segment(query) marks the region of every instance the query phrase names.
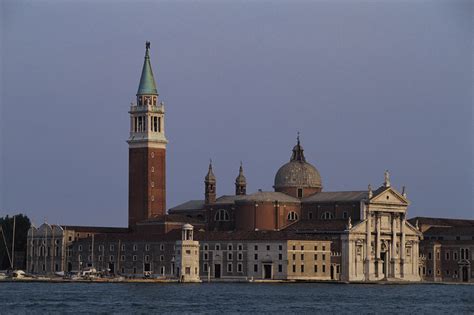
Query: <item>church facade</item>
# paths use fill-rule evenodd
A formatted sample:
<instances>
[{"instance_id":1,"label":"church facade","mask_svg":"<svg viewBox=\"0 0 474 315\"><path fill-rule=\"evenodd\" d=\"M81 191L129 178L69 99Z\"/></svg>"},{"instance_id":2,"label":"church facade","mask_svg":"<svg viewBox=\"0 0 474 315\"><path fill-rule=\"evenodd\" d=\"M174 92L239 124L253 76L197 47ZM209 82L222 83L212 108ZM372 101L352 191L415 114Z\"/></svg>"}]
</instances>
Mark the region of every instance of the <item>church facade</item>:
<instances>
[{"instance_id":1,"label":"church facade","mask_svg":"<svg viewBox=\"0 0 474 315\"><path fill-rule=\"evenodd\" d=\"M370 185L365 189L354 191L325 191L318 169L306 160L299 135L288 162L281 166L274 178L274 190L249 193L243 166L240 166L235 182L235 195L217 196L218 181L210 163L204 179L204 195L202 200L190 200L166 211L166 147L168 142L165 136L165 105L160 100L150 61L150 45L147 41L144 63L135 102L130 105L129 168L129 207L128 228L110 228L60 226L45 224L38 228L32 227L28 235L27 269L31 273L79 272L87 268L94 268L115 276L167 278L184 281L251 280L308 280L356 282L373 281L420 281L421 263L419 259L420 242L423 237L422 232L407 220L407 213L410 203L404 188L399 192L390 181L390 174L386 171L381 185L373 190Z\"/></svg>"}]
</instances>

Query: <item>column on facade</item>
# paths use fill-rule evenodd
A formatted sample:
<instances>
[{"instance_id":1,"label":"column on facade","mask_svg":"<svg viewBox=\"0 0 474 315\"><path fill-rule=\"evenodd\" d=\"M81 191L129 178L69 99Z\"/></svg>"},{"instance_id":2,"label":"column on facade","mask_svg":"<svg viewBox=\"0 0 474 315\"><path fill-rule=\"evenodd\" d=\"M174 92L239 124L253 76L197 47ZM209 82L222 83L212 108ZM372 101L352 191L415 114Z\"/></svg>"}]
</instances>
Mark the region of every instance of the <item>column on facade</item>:
<instances>
[{"instance_id":1,"label":"column on facade","mask_svg":"<svg viewBox=\"0 0 474 315\"><path fill-rule=\"evenodd\" d=\"M406 215L404 214L402 214L400 218L400 225L401 237L400 252L401 264L401 268L400 272L402 277L404 277L404 268L406 252L405 246L406 238L405 240L406 235L405 235Z\"/></svg>"},{"instance_id":2,"label":"column on facade","mask_svg":"<svg viewBox=\"0 0 474 315\"><path fill-rule=\"evenodd\" d=\"M396 224L397 218L396 214L393 214L392 217L392 258L392 276L395 277L396 275L396 263L397 255L396 251L397 247L397 241Z\"/></svg>"},{"instance_id":3,"label":"column on facade","mask_svg":"<svg viewBox=\"0 0 474 315\"><path fill-rule=\"evenodd\" d=\"M366 239L366 248L365 263L365 267L366 279L369 280L370 278L370 271L371 251L371 214L368 208L367 210Z\"/></svg>"},{"instance_id":4,"label":"column on facade","mask_svg":"<svg viewBox=\"0 0 474 315\"><path fill-rule=\"evenodd\" d=\"M376 255L377 273L377 277L381 276L380 275L381 267L381 260L380 262L381 256L381 237L380 233L381 229L381 218L379 214L380 213L376 213Z\"/></svg>"}]
</instances>

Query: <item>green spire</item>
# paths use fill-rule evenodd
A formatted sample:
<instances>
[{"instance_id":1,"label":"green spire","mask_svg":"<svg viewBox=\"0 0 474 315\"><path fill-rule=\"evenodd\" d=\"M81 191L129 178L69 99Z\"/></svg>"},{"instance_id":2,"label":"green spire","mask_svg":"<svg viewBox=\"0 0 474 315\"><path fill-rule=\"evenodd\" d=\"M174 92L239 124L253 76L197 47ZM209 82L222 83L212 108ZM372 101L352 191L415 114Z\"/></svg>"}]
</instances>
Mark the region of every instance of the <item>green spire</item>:
<instances>
[{"instance_id":1,"label":"green spire","mask_svg":"<svg viewBox=\"0 0 474 315\"><path fill-rule=\"evenodd\" d=\"M149 51L150 49L150 43L148 40L146 43L146 48L145 59L143 67L137 95L158 95L150 61Z\"/></svg>"}]
</instances>

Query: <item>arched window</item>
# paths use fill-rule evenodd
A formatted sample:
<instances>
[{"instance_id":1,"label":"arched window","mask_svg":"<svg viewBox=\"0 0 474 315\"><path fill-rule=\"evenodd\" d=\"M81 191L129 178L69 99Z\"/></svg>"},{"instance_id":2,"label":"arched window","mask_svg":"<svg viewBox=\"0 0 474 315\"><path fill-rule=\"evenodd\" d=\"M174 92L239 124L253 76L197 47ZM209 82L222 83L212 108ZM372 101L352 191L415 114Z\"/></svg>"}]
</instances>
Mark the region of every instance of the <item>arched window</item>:
<instances>
[{"instance_id":1,"label":"arched window","mask_svg":"<svg viewBox=\"0 0 474 315\"><path fill-rule=\"evenodd\" d=\"M326 212L328 211L324 212L321 216L321 219L325 220L334 219L334 217L332 213L330 212Z\"/></svg>"},{"instance_id":2,"label":"arched window","mask_svg":"<svg viewBox=\"0 0 474 315\"><path fill-rule=\"evenodd\" d=\"M215 217L215 221L228 221L230 220L230 216L227 210L223 209L220 209L216 212Z\"/></svg>"},{"instance_id":3,"label":"arched window","mask_svg":"<svg viewBox=\"0 0 474 315\"><path fill-rule=\"evenodd\" d=\"M289 221L293 221L298 220L298 214L296 212L292 211L290 212L289 212L287 217Z\"/></svg>"}]
</instances>

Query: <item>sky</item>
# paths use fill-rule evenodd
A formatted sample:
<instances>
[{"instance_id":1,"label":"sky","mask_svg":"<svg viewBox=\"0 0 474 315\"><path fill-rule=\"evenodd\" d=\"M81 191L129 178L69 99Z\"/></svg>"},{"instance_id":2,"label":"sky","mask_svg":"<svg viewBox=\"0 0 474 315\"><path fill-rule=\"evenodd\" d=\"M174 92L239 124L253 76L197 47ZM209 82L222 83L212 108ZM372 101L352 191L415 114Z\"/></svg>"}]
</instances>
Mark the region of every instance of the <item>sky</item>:
<instances>
[{"instance_id":1,"label":"sky","mask_svg":"<svg viewBox=\"0 0 474 315\"><path fill-rule=\"evenodd\" d=\"M249 191L272 190L274 177L279 167L288 161L299 130L307 159L319 170L325 191L360 190L381 186L385 169L390 171L392 185L399 190L405 185L410 205L407 216L430 216L474 219L473 198L473 1L90 1L5 0L1 2L0 167L0 215L26 213L37 226L43 222L75 225L126 226L128 211L128 161L129 105L136 95L147 40L151 41L151 60L160 96L166 107L167 165L167 208L191 199L204 199L204 179L210 157L213 161L218 194L232 194L239 166L242 160Z\"/></svg>"}]
</instances>

